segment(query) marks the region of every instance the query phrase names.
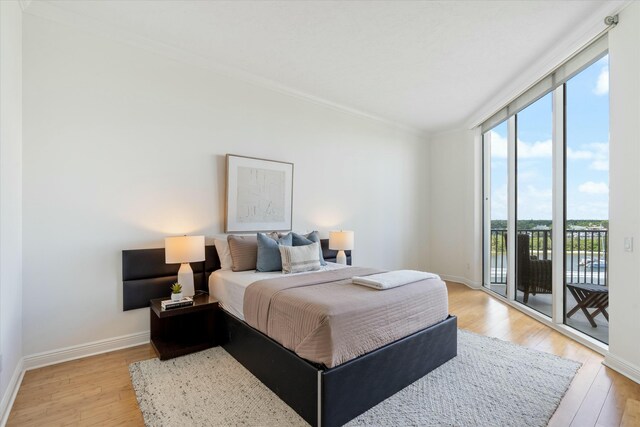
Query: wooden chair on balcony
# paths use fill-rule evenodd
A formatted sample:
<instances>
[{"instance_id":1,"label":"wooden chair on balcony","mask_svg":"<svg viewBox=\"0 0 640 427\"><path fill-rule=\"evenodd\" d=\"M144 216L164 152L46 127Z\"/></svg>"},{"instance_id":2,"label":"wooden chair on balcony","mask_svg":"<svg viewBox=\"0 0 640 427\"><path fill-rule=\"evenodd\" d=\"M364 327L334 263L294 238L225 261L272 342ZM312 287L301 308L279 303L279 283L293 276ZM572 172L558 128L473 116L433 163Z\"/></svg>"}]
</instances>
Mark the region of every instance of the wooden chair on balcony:
<instances>
[{"instance_id":1,"label":"wooden chair on balcony","mask_svg":"<svg viewBox=\"0 0 640 427\"><path fill-rule=\"evenodd\" d=\"M518 290L524 293L523 303L527 303L529 295L548 294L552 293L552 260L539 260L536 255L532 257L530 249L530 236L527 234L517 234L517 241L516 266L516 285Z\"/></svg>"}]
</instances>

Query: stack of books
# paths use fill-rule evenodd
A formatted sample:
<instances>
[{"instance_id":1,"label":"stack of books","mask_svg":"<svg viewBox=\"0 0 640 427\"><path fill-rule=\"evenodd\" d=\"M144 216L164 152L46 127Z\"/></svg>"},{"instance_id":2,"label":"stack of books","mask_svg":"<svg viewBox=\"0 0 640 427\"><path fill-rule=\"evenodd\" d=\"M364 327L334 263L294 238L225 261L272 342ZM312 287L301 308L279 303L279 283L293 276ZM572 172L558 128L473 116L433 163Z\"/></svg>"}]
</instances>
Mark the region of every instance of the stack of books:
<instances>
[{"instance_id":1,"label":"stack of books","mask_svg":"<svg viewBox=\"0 0 640 427\"><path fill-rule=\"evenodd\" d=\"M165 300L161 301L161 306L162 310L167 310L182 307L190 306L194 304L193 298L189 297L183 297L182 299L177 301L169 300Z\"/></svg>"}]
</instances>

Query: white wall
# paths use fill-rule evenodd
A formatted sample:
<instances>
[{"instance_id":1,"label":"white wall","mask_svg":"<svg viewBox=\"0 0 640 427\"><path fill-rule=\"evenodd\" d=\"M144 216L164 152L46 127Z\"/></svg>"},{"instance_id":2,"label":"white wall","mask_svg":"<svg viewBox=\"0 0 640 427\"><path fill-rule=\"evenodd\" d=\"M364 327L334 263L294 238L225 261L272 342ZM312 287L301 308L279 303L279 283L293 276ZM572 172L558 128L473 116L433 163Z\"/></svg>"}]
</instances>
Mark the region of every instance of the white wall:
<instances>
[{"instance_id":1,"label":"white wall","mask_svg":"<svg viewBox=\"0 0 640 427\"><path fill-rule=\"evenodd\" d=\"M474 144L475 133L469 130L457 130L433 136L429 144L429 215L428 219L429 247L428 269L441 275L446 279L465 283L473 287L480 287L482 270L481 261L481 234L480 187L481 183L480 144Z\"/></svg>"},{"instance_id":2,"label":"white wall","mask_svg":"<svg viewBox=\"0 0 640 427\"><path fill-rule=\"evenodd\" d=\"M605 359L608 365L634 374L636 381L640 381L640 171L640 77L640 3L634 2L620 13L620 24L609 32L610 76L610 107L611 111L610 144L610 240L609 244L610 286L610 355ZM624 252L624 237L634 237L634 252Z\"/></svg>"},{"instance_id":3,"label":"white wall","mask_svg":"<svg viewBox=\"0 0 640 427\"><path fill-rule=\"evenodd\" d=\"M122 312L121 249L162 247L164 236L186 233L202 233L209 236L222 231L224 204L224 154L231 153L293 162L295 166L294 199L294 229L327 231L339 227L356 231L355 263L386 268L424 267L427 252L424 240L426 233L427 145L422 137L385 124L216 75L207 70L184 65L155 54L26 14L24 18L24 290L30 297L24 303L24 346L26 355L148 330L148 309Z\"/></svg>"},{"instance_id":4,"label":"white wall","mask_svg":"<svg viewBox=\"0 0 640 427\"><path fill-rule=\"evenodd\" d=\"M2 370L0 374L0 417L1 419L21 369L22 347L22 11L18 3L13 1L7 2L2 1L0 5L0 354L2 354Z\"/></svg>"}]
</instances>

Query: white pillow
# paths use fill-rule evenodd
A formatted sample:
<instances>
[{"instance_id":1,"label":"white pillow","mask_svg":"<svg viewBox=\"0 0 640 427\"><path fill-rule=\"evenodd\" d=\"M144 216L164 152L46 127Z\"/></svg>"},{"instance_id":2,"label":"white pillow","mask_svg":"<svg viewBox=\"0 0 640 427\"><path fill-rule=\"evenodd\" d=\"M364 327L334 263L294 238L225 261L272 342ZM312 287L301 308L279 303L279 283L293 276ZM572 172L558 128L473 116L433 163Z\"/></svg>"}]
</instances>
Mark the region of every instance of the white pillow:
<instances>
[{"instance_id":1,"label":"white pillow","mask_svg":"<svg viewBox=\"0 0 640 427\"><path fill-rule=\"evenodd\" d=\"M280 251L282 262L282 272L286 274L310 271L319 270L321 265L318 257L319 247L319 243L316 242L312 244L303 246L289 246L279 245L278 247Z\"/></svg>"},{"instance_id":2,"label":"white pillow","mask_svg":"<svg viewBox=\"0 0 640 427\"><path fill-rule=\"evenodd\" d=\"M231 270L232 266L232 259L227 239L220 239L214 238L214 244L219 257L221 266L221 270Z\"/></svg>"}]
</instances>

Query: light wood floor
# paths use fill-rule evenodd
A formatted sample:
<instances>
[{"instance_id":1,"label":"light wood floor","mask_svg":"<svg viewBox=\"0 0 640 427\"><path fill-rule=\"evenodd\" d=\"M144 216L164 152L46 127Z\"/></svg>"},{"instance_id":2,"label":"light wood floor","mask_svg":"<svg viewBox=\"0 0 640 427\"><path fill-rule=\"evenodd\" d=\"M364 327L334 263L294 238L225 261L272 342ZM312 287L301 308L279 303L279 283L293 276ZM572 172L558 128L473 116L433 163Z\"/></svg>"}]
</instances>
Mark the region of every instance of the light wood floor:
<instances>
[{"instance_id":1,"label":"light wood floor","mask_svg":"<svg viewBox=\"0 0 640 427\"><path fill-rule=\"evenodd\" d=\"M460 284L449 283L450 312L458 316L459 327L484 335L492 336L582 362L581 368L551 421L550 426L640 426L640 385L601 365L603 357L480 291L474 291ZM156 356L149 344L29 371L25 375L8 422L8 426L103 425L144 425L129 378L128 364ZM485 396L487 400L500 400L499 396Z\"/></svg>"}]
</instances>

